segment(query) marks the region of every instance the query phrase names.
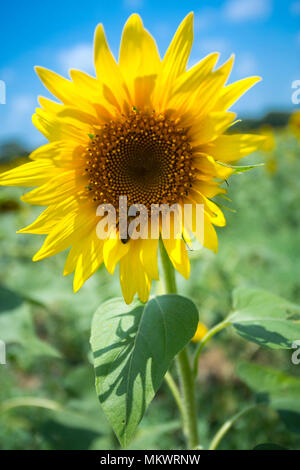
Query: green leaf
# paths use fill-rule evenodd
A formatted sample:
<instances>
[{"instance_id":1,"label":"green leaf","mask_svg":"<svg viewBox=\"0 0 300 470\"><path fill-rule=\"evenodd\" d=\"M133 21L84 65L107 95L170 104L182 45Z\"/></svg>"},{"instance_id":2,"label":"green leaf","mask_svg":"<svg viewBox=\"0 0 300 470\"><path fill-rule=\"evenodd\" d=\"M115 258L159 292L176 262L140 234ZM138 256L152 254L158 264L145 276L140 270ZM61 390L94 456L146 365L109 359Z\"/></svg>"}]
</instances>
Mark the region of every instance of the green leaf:
<instances>
[{"instance_id":1,"label":"green leaf","mask_svg":"<svg viewBox=\"0 0 300 470\"><path fill-rule=\"evenodd\" d=\"M250 165L235 166L218 161L218 164L233 169L233 174L239 174L250 170L254 168L264 166L264 163L262 163Z\"/></svg>"},{"instance_id":2,"label":"green leaf","mask_svg":"<svg viewBox=\"0 0 300 470\"><path fill-rule=\"evenodd\" d=\"M106 302L97 311L92 322L91 343L94 356L94 363L96 378L96 388L102 407L122 446L127 447L133 436L134 432L160 385L175 355L188 343L195 333L198 322L198 313L194 304L188 299L178 295L165 295L154 298L144 305L137 302L127 307L122 299L116 299Z\"/></svg>"},{"instance_id":3,"label":"green leaf","mask_svg":"<svg viewBox=\"0 0 300 470\"><path fill-rule=\"evenodd\" d=\"M238 367L237 374L241 380L247 384L256 394L257 402L265 404L273 408L278 412L280 417L290 431L300 433L300 399L300 379L296 377L286 374L275 369L255 364L245 363L241 363Z\"/></svg>"},{"instance_id":4,"label":"green leaf","mask_svg":"<svg viewBox=\"0 0 300 470\"><path fill-rule=\"evenodd\" d=\"M234 312L229 315L228 319L239 335L248 340L263 346L275 349L288 349L292 348L293 342L300 339L300 307L282 298L262 290L242 288L234 291L233 296L233 302Z\"/></svg>"},{"instance_id":5,"label":"green leaf","mask_svg":"<svg viewBox=\"0 0 300 470\"><path fill-rule=\"evenodd\" d=\"M253 450L288 450L288 449L280 445L272 443L263 443L256 446L255 446Z\"/></svg>"},{"instance_id":6,"label":"green leaf","mask_svg":"<svg viewBox=\"0 0 300 470\"><path fill-rule=\"evenodd\" d=\"M288 410L278 410L279 415L281 419L284 423L287 428L290 432L300 434L300 412L296 412Z\"/></svg>"},{"instance_id":7,"label":"green leaf","mask_svg":"<svg viewBox=\"0 0 300 470\"><path fill-rule=\"evenodd\" d=\"M59 352L51 345L39 339L36 335L29 304L20 296L16 293L0 285L0 339L7 344L14 343L22 345L26 351L26 354L33 356L41 356L60 357Z\"/></svg>"}]
</instances>

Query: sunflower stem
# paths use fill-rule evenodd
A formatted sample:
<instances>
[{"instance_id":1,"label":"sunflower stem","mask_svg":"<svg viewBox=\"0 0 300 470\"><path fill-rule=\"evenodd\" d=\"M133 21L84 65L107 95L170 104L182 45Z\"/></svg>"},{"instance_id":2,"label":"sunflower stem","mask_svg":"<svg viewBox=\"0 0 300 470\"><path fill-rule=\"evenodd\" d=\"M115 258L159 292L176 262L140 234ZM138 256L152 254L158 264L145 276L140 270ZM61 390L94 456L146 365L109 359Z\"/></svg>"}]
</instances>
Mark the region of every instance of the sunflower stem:
<instances>
[{"instance_id":1,"label":"sunflower stem","mask_svg":"<svg viewBox=\"0 0 300 470\"><path fill-rule=\"evenodd\" d=\"M178 353L176 359L179 377L181 394L182 398L181 401L182 407L180 410L182 415L184 431L186 437L188 449L194 449L199 446L198 436L196 404L195 391L195 380L187 348L186 346L182 351ZM177 294L177 289L176 282L175 271L171 263L161 240L160 241L160 250L164 276L164 280L165 292L169 294Z\"/></svg>"},{"instance_id":2,"label":"sunflower stem","mask_svg":"<svg viewBox=\"0 0 300 470\"><path fill-rule=\"evenodd\" d=\"M184 415L184 409L180 393L177 385L170 372L167 372L165 375L165 380L173 396L179 410L182 417L183 419Z\"/></svg>"}]
</instances>

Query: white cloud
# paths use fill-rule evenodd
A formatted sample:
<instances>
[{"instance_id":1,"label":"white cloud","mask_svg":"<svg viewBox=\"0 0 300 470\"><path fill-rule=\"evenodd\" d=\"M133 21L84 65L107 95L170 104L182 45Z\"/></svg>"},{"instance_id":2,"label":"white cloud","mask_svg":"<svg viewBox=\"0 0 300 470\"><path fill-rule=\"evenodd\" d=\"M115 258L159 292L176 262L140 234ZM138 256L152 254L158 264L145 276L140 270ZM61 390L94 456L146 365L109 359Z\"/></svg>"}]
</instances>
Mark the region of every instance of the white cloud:
<instances>
[{"instance_id":1,"label":"white cloud","mask_svg":"<svg viewBox=\"0 0 300 470\"><path fill-rule=\"evenodd\" d=\"M167 22L164 22L160 21L155 24L153 28L154 36L154 37L158 38L162 40L169 39L171 38L173 33L174 33Z\"/></svg>"},{"instance_id":2,"label":"white cloud","mask_svg":"<svg viewBox=\"0 0 300 470\"><path fill-rule=\"evenodd\" d=\"M123 3L126 8L142 8L144 3L143 0L123 0Z\"/></svg>"},{"instance_id":3,"label":"white cloud","mask_svg":"<svg viewBox=\"0 0 300 470\"><path fill-rule=\"evenodd\" d=\"M255 58L252 54L247 53L236 58L235 69L236 74L242 78L246 76L257 74L258 66L257 62Z\"/></svg>"},{"instance_id":4,"label":"white cloud","mask_svg":"<svg viewBox=\"0 0 300 470\"><path fill-rule=\"evenodd\" d=\"M5 118L3 120L3 124L1 128L1 136L4 136L12 134L18 135L23 133L26 128L30 125L32 128L31 117L35 110L37 103L36 98L30 95L22 94L11 97L7 96L6 104L2 107L5 114Z\"/></svg>"},{"instance_id":5,"label":"white cloud","mask_svg":"<svg viewBox=\"0 0 300 470\"><path fill-rule=\"evenodd\" d=\"M58 55L58 62L64 73L67 73L69 69L78 69L85 72L90 74L94 73L93 56L93 47L91 44L84 43L78 44L71 48L60 51Z\"/></svg>"},{"instance_id":6,"label":"white cloud","mask_svg":"<svg viewBox=\"0 0 300 470\"><path fill-rule=\"evenodd\" d=\"M14 69L7 67L5 67L0 70L0 80L3 80L6 84L13 81L14 78L16 77L15 70L12 70Z\"/></svg>"},{"instance_id":7,"label":"white cloud","mask_svg":"<svg viewBox=\"0 0 300 470\"><path fill-rule=\"evenodd\" d=\"M34 97L27 95L19 95L17 96L16 96L12 99L11 103L7 103L10 108L10 114L15 120L20 121L21 121L28 116L30 117L32 112L33 112L36 105L36 100Z\"/></svg>"},{"instance_id":8,"label":"white cloud","mask_svg":"<svg viewBox=\"0 0 300 470\"><path fill-rule=\"evenodd\" d=\"M229 21L238 23L250 20L266 19L271 15L272 11L272 0L228 0L224 7L223 13L225 18Z\"/></svg>"},{"instance_id":9,"label":"white cloud","mask_svg":"<svg viewBox=\"0 0 300 470\"><path fill-rule=\"evenodd\" d=\"M225 38L218 37L215 37L211 38L201 38L199 44L201 52L205 53L206 54L214 52L220 52L221 54L225 54L231 52L230 50L231 46L230 42Z\"/></svg>"},{"instance_id":10,"label":"white cloud","mask_svg":"<svg viewBox=\"0 0 300 470\"><path fill-rule=\"evenodd\" d=\"M215 24L216 18L221 15L220 14L220 10L215 8L207 7L195 13L195 17L194 22L195 31L202 31L207 29L212 26L211 25Z\"/></svg>"},{"instance_id":11,"label":"white cloud","mask_svg":"<svg viewBox=\"0 0 300 470\"><path fill-rule=\"evenodd\" d=\"M290 6L290 10L291 14L295 16L300 15L300 1L295 1L297 2L293 2Z\"/></svg>"}]
</instances>

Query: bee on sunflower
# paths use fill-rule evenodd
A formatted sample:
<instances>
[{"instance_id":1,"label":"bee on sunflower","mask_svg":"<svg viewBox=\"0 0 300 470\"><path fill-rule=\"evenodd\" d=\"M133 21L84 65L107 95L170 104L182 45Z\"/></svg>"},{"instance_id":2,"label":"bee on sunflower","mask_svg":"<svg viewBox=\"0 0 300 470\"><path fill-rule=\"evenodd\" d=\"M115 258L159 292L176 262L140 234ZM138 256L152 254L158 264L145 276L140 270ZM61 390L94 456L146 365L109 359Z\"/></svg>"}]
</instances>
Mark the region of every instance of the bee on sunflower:
<instances>
[{"instance_id":1,"label":"bee on sunflower","mask_svg":"<svg viewBox=\"0 0 300 470\"><path fill-rule=\"evenodd\" d=\"M129 204L144 204L147 208L154 204L202 204L204 208L203 229L203 246L216 252L218 244L215 226L225 226L224 214L211 198L226 191L221 185L234 171L231 163L258 149L265 139L259 135L225 133L235 120L236 115L228 110L237 99L258 81L260 77L249 77L226 86L234 61L234 56L217 69L218 53L212 53L188 70L187 65L193 41L193 16L191 12L181 23L163 59L159 55L155 40L144 27L139 15L134 14L129 18L123 30L118 64L110 51L102 24L95 31L94 54L96 78L77 70L70 70L70 81L43 67L36 67L36 72L45 86L61 103L54 102L43 97L39 98L40 107L33 116L33 123L50 142L32 152L31 162L0 175L0 185L36 187L23 196L22 200L28 203L47 207L33 223L18 232L48 235L43 245L32 260L37 261L69 249L64 270L64 276L74 272L74 291L78 291L103 263L111 275L119 263L121 289L126 303L131 303L136 293L144 303L148 299L152 280L159 278L157 258L158 239L131 239L108 235L106 239L99 239L96 228L99 220L96 207L107 202L116 208L120 197L126 196ZM189 277L190 265L185 242L192 228L183 226L183 237L162 238L163 245L173 266L185 278Z\"/></svg>"}]
</instances>

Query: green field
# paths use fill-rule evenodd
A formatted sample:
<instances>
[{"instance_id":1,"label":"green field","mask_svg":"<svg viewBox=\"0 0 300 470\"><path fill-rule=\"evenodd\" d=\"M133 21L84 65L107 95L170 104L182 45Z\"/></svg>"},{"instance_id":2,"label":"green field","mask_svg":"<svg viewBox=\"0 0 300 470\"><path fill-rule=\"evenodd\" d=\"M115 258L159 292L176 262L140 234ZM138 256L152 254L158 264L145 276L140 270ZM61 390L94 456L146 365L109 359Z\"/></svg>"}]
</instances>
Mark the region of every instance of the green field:
<instances>
[{"instance_id":1,"label":"green field","mask_svg":"<svg viewBox=\"0 0 300 470\"><path fill-rule=\"evenodd\" d=\"M94 388L94 375L89 340L92 315L100 303L112 297L121 295L117 274L113 278L102 268L77 294L73 294L71 277L63 278L62 273L66 253L34 264L31 259L42 243L43 236L16 234L16 230L32 222L40 210L18 201L23 190L11 188L0 189L0 338L7 343L7 365L0 365L0 449L116 449L119 445L101 410ZM239 287L255 287L265 289L300 306L300 143L286 131L278 131L276 135L276 148L272 154L257 153L247 158L243 164L264 162L265 166L231 177L227 193L232 202L219 198L218 202L230 209L225 211L228 226L218 230L220 248L217 255L205 250L191 252L192 268L190 282L178 278L180 293L187 293L199 307L200 321L209 327L223 319L232 310L232 292ZM203 351L199 366L198 393L200 441L205 448L217 429L228 419L243 408L255 402L254 392L246 385L242 372L237 372L240 363L245 362L270 367L300 379L300 366L292 363L290 350L272 350L245 340L229 328L215 337ZM239 419L220 443L220 449L251 449L260 443L273 442L291 449L300 449L300 413L293 413L288 419L272 407L261 406ZM164 383L156 398L151 404L131 445L131 449L184 449L180 422L176 408L167 387ZM160 287L157 283L153 285L153 292L159 292Z\"/></svg>"}]
</instances>

